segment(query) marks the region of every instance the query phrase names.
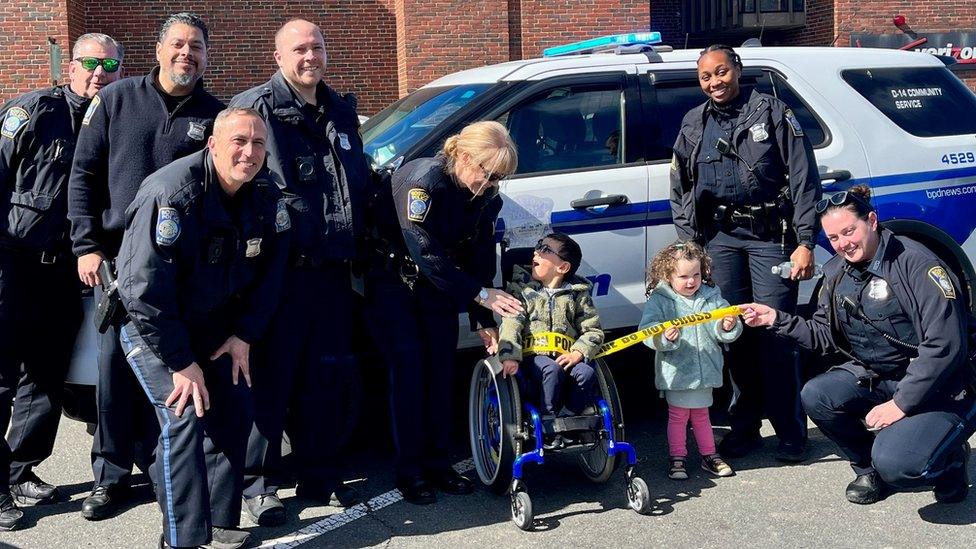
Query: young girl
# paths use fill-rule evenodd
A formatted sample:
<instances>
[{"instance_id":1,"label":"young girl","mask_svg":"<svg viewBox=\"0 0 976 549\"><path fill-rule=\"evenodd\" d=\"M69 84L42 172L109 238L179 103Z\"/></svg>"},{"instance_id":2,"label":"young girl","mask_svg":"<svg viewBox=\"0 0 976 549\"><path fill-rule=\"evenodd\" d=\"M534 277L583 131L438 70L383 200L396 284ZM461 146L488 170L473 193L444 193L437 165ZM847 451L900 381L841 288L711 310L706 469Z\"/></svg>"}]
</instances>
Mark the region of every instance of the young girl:
<instances>
[{"instance_id":1,"label":"young girl","mask_svg":"<svg viewBox=\"0 0 976 549\"><path fill-rule=\"evenodd\" d=\"M685 463L687 455L686 438L687 425L690 420L702 460L701 465L704 470L722 478L733 475L733 469L717 454L708 408L712 403L712 389L722 385L723 358L719 344L733 342L743 331L736 317L726 317L720 320L681 328L674 327L643 341L655 351L655 385L663 393L670 409L667 433L670 450L669 477L676 480L688 479ZM718 289L709 282L711 261L701 246L692 242L676 242L659 252L649 267L648 297L640 325L643 328L682 316L729 306Z\"/></svg>"}]
</instances>

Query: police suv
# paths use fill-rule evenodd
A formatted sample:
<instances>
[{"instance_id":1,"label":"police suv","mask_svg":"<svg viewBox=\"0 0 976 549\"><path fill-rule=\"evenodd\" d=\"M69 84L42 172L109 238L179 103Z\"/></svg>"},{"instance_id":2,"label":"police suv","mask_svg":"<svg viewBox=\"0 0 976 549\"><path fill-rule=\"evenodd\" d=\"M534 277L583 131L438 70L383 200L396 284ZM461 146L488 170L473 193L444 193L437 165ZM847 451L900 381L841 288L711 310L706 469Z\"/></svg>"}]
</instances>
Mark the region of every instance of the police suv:
<instances>
[{"instance_id":1,"label":"police suv","mask_svg":"<svg viewBox=\"0 0 976 549\"><path fill-rule=\"evenodd\" d=\"M590 40L546 50L543 58L509 62L455 73L429 83L369 119L362 129L366 151L378 167L394 168L414 158L435 155L446 138L474 120L497 120L508 128L519 152L518 172L501 184L505 203L495 229L502 256L531 246L549 231L569 233L582 245L584 260L579 273L594 282L594 295L605 329L629 328L638 324L645 299L645 269L650 257L676 238L669 205L669 167L674 142L684 113L706 100L696 77L697 50L676 51L657 45L659 33L635 33ZM925 243L953 267L970 296L976 240L976 96L946 66L951 60L917 52L861 48L738 47L744 66L741 83L782 99L792 108L813 146L825 195L863 182L872 186L879 215L889 228ZM820 264L830 257L829 245L822 239L817 251ZM801 302L808 301L814 284L806 283Z\"/></svg>"},{"instance_id":2,"label":"police suv","mask_svg":"<svg viewBox=\"0 0 976 549\"><path fill-rule=\"evenodd\" d=\"M584 262L579 273L593 281L595 301L606 329L630 328L638 324L645 299L645 265L656 252L676 238L669 206L669 167L673 145L684 113L707 99L699 88L696 70L698 50L677 51L658 45L659 33L634 33L590 40L547 50L543 58L510 62L454 73L420 88L369 119L362 128L366 151L377 168L393 169L414 158L435 155L446 138L474 120L497 120L508 128L519 152L518 172L501 184L505 202L495 231L503 264L507 254L524 253L549 231L572 234L583 248ZM744 64L742 82L788 103L813 145L826 195L862 182L872 186L879 214L889 228L927 244L955 270L971 303L976 238L976 96L945 66L953 60L923 53L862 48L738 48ZM69 377L70 383L92 385L97 377L91 352L78 352ZM829 247L823 239L817 251L819 264L829 258ZM69 415L89 416L77 410L80 397L67 404ZM462 336L461 346L476 346L480 341L473 334ZM802 285L801 302L809 301L813 283ZM78 341L94 341L93 334L82 334ZM460 333L470 334L465 320ZM82 330L93 330L89 320Z\"/></svg>"}]
</instances>

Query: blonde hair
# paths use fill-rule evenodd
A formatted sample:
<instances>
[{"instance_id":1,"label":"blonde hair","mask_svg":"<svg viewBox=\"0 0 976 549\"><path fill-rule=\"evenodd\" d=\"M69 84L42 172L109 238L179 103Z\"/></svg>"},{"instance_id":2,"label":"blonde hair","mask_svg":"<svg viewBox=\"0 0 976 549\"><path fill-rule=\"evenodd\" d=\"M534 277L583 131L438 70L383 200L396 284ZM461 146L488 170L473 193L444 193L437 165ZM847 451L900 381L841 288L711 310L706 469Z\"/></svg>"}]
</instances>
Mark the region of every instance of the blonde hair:
<instances>
[{"instance_id":1,"label":"blonde hair","mask_svg":"<svg viewBox=\"0 0 976 549\"><path fill-rule=\"evenodd\" d=\"M465 126L460 133L446 139L441 153L446 157L446 168L448 172L453 172L457 160L462 152L468 154L472 160L493 174L497 173L508 175L514 173L517 167L517 150L506 128L500 123L493 121L480 121Z\"/></svg>"},{"instance_id":2,"label":"blonde hair","mask_svg":"<svg viewBox=\"0 0 976 549\"><path fill-rule=\"evenodd\" d=\"M661 281L668 282L675 271L678 260L700 261L701 268L702 284L711 285L711 272L712 260L700 245L692 241L676 241L660 251L652 260L648 268L648 284L646 290L647 297Z\"/></svg>"}]
</instances>

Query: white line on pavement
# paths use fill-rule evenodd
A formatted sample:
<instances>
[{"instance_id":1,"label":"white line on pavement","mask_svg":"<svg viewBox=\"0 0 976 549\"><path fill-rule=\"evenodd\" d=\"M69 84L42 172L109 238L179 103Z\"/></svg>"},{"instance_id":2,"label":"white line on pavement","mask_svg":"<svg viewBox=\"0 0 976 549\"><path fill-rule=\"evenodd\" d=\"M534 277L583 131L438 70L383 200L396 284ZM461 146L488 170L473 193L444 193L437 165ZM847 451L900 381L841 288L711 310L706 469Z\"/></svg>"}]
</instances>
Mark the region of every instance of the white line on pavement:
<instances>
[{"instance_id":1,"label":"white line on pavement","mask_svg":"<svg viewBox=\"0 0 976 549\"><path fill-rule=\"evenodd\" d=\"M365 516L370 513L401 501L403 497L399 490L395 489L375 497L364 503L358 504L340 513L333 514L292 533L276 538L263 541L257 549L285 549L295 547ZM472 459L467 459L453 465L454 469L460 473L473 469L474 465Z\"/></svg>"}]
</instances>

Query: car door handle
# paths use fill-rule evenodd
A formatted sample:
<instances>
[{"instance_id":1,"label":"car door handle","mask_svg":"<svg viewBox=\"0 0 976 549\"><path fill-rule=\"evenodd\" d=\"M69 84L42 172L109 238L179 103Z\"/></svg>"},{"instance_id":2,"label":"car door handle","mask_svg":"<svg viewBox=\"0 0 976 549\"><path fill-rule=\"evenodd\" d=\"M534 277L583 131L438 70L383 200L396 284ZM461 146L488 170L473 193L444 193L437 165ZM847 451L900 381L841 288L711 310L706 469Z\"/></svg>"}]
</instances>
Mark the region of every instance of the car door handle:
<instances>
[{"instance_id":1,"label":"car door handle","mask_svg":"<svg viewBox=\"0 0 976 549\"><path fill-rule=\"evenodd\" d=\"M830 170L819 174L820 182L829 181L835 183L845 181L851 179L852 175L850 171L841 169L842 170Z\"/></svg>"},{"instance_id":2,"label":"car door handle","mask_svg":"<svg viewBox=\"0 0 976 549\"><path fill-rule=\"evenodd\" d=\"M630 201L626 195L615 194L602 197L583 199L576 199L571 202L571 207L575 209L585 209L600 206L613 206L626 204Z\"/></svg>"}]
</instances>

